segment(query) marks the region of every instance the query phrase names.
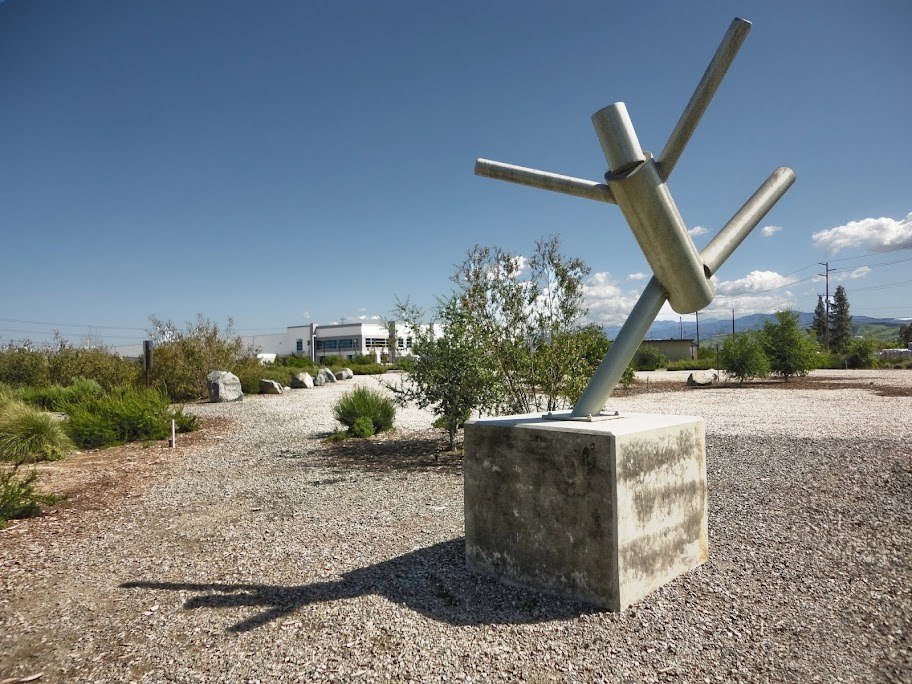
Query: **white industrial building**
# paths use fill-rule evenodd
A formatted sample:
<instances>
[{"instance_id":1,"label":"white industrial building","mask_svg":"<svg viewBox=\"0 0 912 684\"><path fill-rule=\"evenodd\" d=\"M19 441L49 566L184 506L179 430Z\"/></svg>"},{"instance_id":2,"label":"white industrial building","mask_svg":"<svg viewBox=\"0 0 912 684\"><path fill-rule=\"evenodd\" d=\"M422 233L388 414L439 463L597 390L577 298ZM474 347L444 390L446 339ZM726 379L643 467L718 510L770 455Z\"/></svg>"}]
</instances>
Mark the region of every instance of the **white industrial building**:
<instances>
[{"instance_id":1,"label":"white industrial building","mask_svg":"<svg viewBox=\"0 0 912 684\"><path fill-rule=\"evenodd\" d=\"M242 336L243 343L252 347L266 360L272 360L272 355L284 356L291 355L309 358L316 362L321 362L331 357L341 357L345 359L361 355L372 355L379 361L383 358L393 361L397 355L410 354L413 341L411 328L402 323L391 323L387 326L377 323L360 322L326 325L311 324L296 326L289 326L284 334ZM435 334L439 330L435 324Z\"/></svg>"}]
</instances>

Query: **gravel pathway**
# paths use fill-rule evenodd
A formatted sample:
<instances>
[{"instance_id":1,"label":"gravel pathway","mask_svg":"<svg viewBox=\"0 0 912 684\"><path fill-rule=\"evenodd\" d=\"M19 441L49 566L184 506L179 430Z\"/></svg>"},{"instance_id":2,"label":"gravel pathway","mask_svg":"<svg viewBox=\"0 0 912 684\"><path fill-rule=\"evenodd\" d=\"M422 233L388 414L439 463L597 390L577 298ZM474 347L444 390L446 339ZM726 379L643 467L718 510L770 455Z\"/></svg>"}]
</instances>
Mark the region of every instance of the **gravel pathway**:
<instances>
[{"instance_id":1,"label":"gravel pathway","mask_svg":"<svg viewBox=\"0 0 912 684\"><path fill-rule=\"evenodd\" d=\"M618 396L612 409L705 415L707 420L710 561L619 614L594 611L584 605L507 587L465 570L461 465L451 454L434 457L429 414L412 408L397 415L398 439L333 445L319 438L334 427L331 404L356 382L376 386L373 378L273 397L252 397L239 404L193 406L197 414L232 419L231 428L168 463L142 494L94 511L56 514L22 523L0 535L0 682L43 672L42 682L585 681L912 682L912 422L912 396L878 396L880 386L912 388L912 371L873 371L831 375L852 380L846 389L717 388Z\"/></svg>"}]
</instances>

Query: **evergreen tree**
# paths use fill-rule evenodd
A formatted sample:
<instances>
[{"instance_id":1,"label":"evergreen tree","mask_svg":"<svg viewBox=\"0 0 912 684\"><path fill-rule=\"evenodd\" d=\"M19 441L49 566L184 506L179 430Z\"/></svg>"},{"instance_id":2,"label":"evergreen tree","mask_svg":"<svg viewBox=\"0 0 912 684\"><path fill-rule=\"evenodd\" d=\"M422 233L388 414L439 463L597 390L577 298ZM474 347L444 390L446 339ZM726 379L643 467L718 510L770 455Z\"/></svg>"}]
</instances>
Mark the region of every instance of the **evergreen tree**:
<instances>
[{"instance_id":1,"label":"evergreen tree","mask_svg":"<svg viewBox=\"0 0 912 684\"><path fill-rule=\"evenodd\" d=\"M829 333L831 350L840 353L846 352L852 336L852 318L849 312L849 303L844 286L840 285L836 289L832 305L830 309L830 329Z\"/></svg>"},{"instance_id":2,"label":"evergreen tree","mask_svg":"<svg viewBox=\"0 0 912 684\"><path fill-rule=\"evenodd\" d=\"M826 308L824 303L823 296L818 296L818 302L814 312L813 321L811 327L811 331L815 334L818 344L825 346L827 343L829 323L827 319Z\"/></svg>"}]
</instances>

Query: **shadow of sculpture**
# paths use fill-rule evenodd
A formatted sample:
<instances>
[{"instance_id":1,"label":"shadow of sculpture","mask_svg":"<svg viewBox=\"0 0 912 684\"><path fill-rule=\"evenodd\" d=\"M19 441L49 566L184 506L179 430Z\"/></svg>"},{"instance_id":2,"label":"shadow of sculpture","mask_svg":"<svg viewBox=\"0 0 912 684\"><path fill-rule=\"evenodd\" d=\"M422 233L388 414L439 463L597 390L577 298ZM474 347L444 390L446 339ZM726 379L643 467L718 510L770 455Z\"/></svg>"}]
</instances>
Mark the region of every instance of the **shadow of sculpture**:
<instances>
[{"instance_id":1,"label":"shadow of sculpture","mask_svg":"<svg viewBox=\"0 0 912 684\"><path fill-rule=\"evenodd\" d=\"M414 551L380 563L346 573L340 580L293 586L251 584L184 583L139 581L123 583L120 588L199 592L185 602L184 609L252 607L260 611L228 628L228 632L246 632L283 617L311 604L377 594L435 620L459 626L490 624L520 624L565 619L597 611L594 607L578 602L504 585L492 578L472 573L465 565L465 538L459 538Z\"/></svg>"}]
</instances>

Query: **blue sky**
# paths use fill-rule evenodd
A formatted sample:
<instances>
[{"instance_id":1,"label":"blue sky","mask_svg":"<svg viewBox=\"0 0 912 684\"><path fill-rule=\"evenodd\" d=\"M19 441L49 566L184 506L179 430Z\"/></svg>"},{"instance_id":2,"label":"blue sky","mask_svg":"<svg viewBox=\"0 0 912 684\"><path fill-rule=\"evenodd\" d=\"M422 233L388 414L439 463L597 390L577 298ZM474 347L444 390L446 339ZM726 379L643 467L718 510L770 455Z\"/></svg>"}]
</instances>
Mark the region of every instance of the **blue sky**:
<instances>
[{"instance_id":1,"label":"blue sky","mask_svg":"<svg viewBox=\"0 0 912 684\"><path fill-rule=\"evenodd\" d=\"M182 323L200 312L222 322L231 314L241 332L281 331L287 325L389 315L397 295L428 307L449 289L453 267L476 242L528 255L536 238L559 233L566 254L583 257L594 271L587 290L592 320L617 324L631 308L649 269L617 207L474 177L474 158L483 157L599 180L606 168L589 116L614 101L625 101L644 147L658 153L734 15L752 20L754 28L668 183L683 215L701 248L776 166L795 168L797 183L755 232L719 273L718 296L705 315L734 307L739 315L789 306L811 311L822 288L815 262L831 260L831 286L845 284L855 314L912 317L912 57L906 40L912 5L904 2L539 3L104 1L9 0L0 5L0 60L4 90L0 113L0 191L3 285L0 301L0 339L45 338L55 327L74 340L89 332L117 345L141 340L150 314Z\"/></svg>"}]
</instances>

